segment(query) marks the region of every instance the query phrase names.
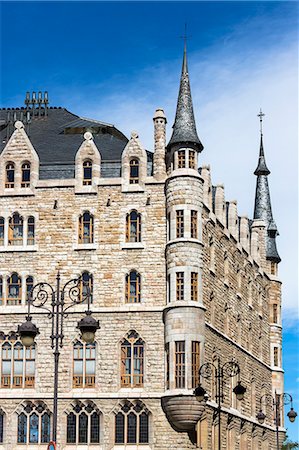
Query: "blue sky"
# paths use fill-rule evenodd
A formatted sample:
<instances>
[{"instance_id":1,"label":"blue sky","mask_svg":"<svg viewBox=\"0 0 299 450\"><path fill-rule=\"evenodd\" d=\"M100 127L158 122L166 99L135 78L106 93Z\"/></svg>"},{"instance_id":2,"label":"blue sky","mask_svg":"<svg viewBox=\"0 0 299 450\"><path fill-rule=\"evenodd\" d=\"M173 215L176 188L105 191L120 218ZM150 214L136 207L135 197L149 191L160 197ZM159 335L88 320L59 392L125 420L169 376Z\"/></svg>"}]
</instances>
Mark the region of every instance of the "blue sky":
<instances>
[{"instance_id":1,"label":"blue sky","mask_svg":"<svg viewBox=\"0 0 299 450\"><path fill-rule=\"evenodd\" d=\"M227 200L237 198L239 214L252 216L255 186L254 170L257 163L259 139L259 124L256 116L261 106L266 114L264 124L264 141L267 163L271 171L269 179L274 214L280 233L278 246L281 257L280 276L283 281L285 390L299 399L298 320L298 125L298 6L297 2L156 2L1 2L1 107L22 106L26 90L48 90L51 105L64 107L78 114L114 124L128 136L134 128L147 149L153 148L152 117L156 107L164 107L168 120L168 138L173 123L181 64L183 25L186 21L191 38L188 42L189 68L198 133L205 147L201 157L201 163L210 164L214 183L224 182ZM295 439L298 424L289 428L289 435Z\"/></svg>"}]
</instances>

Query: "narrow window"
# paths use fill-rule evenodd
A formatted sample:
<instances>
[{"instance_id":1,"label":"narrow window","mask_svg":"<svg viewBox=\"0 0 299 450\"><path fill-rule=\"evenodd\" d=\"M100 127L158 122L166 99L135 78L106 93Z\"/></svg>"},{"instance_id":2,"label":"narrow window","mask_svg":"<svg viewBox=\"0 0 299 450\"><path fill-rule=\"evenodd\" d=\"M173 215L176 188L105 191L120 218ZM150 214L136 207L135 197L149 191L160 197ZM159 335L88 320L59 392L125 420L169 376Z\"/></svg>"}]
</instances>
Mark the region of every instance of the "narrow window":
<instances>
[{"instance_id":1,"label":"narrow window","mask_svg":"<svg viewBox=\"0 0 299 450\"><path fill-rule=\"evenodd\" d=\"M44 413L41 419L41 443L49 443L50 439L50 416L48 413Z\"/></svg>"},{"instance_id":2,"label":"narrow window","mask_svg":"<svg viewBox=\"0 0 299 450\"><path fill-rule=\"evenodd\" d=\"M276 263L272 261L271 262L271 273L272 275L276 275L277 267Z\"/></svg>"},{"instance_id":3,"label":"narrow window","mask_svg":"<svg viewBox=\"0 0 299 450\"><path fill-rule=\"evenodd\" d=\"M126 276L126 302L129 303L140 303L141 299L141 278L139 273L133 270L128 274Z\"/></svg>"},{"instance_id":4,"label":"narrow window","mask_svg":"<svg viewBox=\"0 0 299 450\"><path fill-rule=\"evenodd\" d=\"M141 242L141 214L137 213L137 211L133 210L127 215L126 220L126 241L129 242Z\"/></svg>"},{"instance_id":5,"label":"narrow window","mask_svg":"<svg viewBox=\"0 0 299 450\"><path fill-rule=\"evenodd\" d=\"M79 416L79 443L86 444L88 443L87 439L88 423L88 417L86 413L82 412Z\"/></svg>"},{"instance_id":6,"label":"narrow window","mask_svg":"<svg viewBox=\"0 0 299 450\"><path fill-rule=\"evenodd\" d=\"M184 237L184 211L182 210L177 210L176 213L176 237L179 238L180 238Z\"/></svg>"},{"instance_id":7,"label":"narrow window","mask_svg":"<svg viewBox=\"0 0 299 450\"><path fill-rule=\"evenodd\" d=\"M121 412L118 412L115 417L115 443L118 444L123 444L125 441L124 437L125 417Z\"/></svg>"},{"instance_id":8,"label":"narrow window","mask_svg":"<svg viewBox=\"0 0 299 450\"><path fill-rule=\"evenodd\" d=\"M21 279L16 272L7 279L7 295L6 304L9 305L17 305L21 304L22 298Z\"/></svg>"},{"instance_id":9,"label":"narrow window","mask_svg":"<svg viewBox=\"0 0 299 450\"><path fill-rule=\"evenodd\" d=\"M91 428L90 443L99 443L100 441L100 418L98 413L94 411L90 418L91 420Z\"/></svg>"},{"instance_id":10,"label":"narrow window","mask_svg":"<svg viewBox=\"0 0 299 450\"><path fill-rule=\"evenodd\" d=\"M4 414L0 409L0 443L3 443L4 427Z\"/></svg>"},{"instance_id":11,"label":"narrow window","mask_svg":"<svg viewBox=\"0 0 299 450\"><path fill-rule=\"evenodd\" d=\"M3 217L0 217L0 246L3 246L4 244L4 235L5 225L5 221Z\"/></svg>"},{"instance_id":12,"label":"narrow window","mask_svg":"<svg viewBox=\"0 0 299 450\"><path fill-rule=\"evenodd\" d=\"M209 241L209 245L210 261L210 270L213 272L215 272L215 246L214 242L213 237L210 237Z\"/></svg>"},{"instance_id":13,"label":"narrow window","mask_svg":"<svg viewBox=\"0 0 299 450\"><path fill-rule=\"evenodd\" d=\"M184 272L177 272L176 275L176 300L179 301L184 300Z\"/></svg>"},{"instance_id":14,"label":"narrow window","mask_svg":"<svg viewBox=\"0 0 299 450\"><path fill-rule=\"evenodd\" d=\"M23 243L23 219L18 213L14 213L12 217L9 220L9 226L8 241L9 245L22 245Z\"/></svg>"},{"instance_id":15,"label":"narrow window","mask_svg":"<svg viewBox=\"0 0 299 450\"><path fill-rule=\"evenodd\" d=\"M73 347L73 388L91 388L95 386L95 367L96 347L96 343L88 344L83 344L77 340Z\"/></svg>"},{"instance_id":16,"label":"narrow window","mask_svg":"<svg viewBox=\"0 0 299 450\"><path fill-rule=\"evenodd\" d=\"M80 287L80 302L88 303L88 297L90 297L90 299L89 300L91 304L93 301L93 275L86 271L82 273Z\"/></svg>"},{"instance_id":17,"label":"narrow window","mask_svg":"<svg viewBox=\"0 0 299 450\"><path fill-rule=\"evenodd\" d=\"M6 177L5 188L14 188L15 174L15 167L13 163L8 163L6 166Z\"/></svg>"},{"instance_id":18,"label":"narrow window","mask_svg":"<svg viewBox=\"0 0 299 450\"><path fill-rule=\"evenodd\" d=\"M273 307L273 323L278 323L278 306L277 304L273 304L272 309Z\"/></svg>"},{"instance_id":19,"label":"narrow window","mask_svg":"<svg viewBox=\"0 0 299 450\"><path fill-rule=\"evenodd\" d=\"M251 388L251 399L250 403L251 407L251 416L254 417L256 416L256 386L255 381L256 380L252 379L250 384Z\"/></svg>"},{"instance_id":20,"label":"narrow window","mask_svg":"<svg viewBox=\"0 0 299 450\"><path fill-rule=\"evenodd\" d=\"M85 212L79 219L79 243L84 244L94 243L93 242L93 221L94 223L93 217L89 212Z\"/></svg>"},{"instance_id":21,"label":"narrow window","mask_svg":"<svg viewBox=\"0 0 299 450\"><path fill-rule=\"evenodd\" d=\"M139 416L139 443L148 443L149 441L149 418L147 413L146 412L142 412Z\"/></svg>"},{"instance_id":22,"label":"narrow window","mask_svg":"<svg viewBox=\"0 0 299 450\"><path fill-rule=\"evenodd\" d=\"M4 304L3 303L3 278L4 277L0 276L0 305Z\"/></svg>"},{"instance_id":23,"label":"narrow window","mask_svg":"<svg viewBox=\"0 0 299 450\"><path fill-rule=\"evenodd\" d=\"M25 348L25 378L24 387L27 388L34 388L35 382L35 345L30 346L32 347Z\"/></svg>"},{"instance_id":24,"label":"narrow window","mask_svg":"<svg viewBox=\"0 0 299 450\"><path fill-rule=\"evenodd\" d=\"M178 388L185 388L185 341L176 341L175 344L175 387Z\"/></svg>"},{"instance_id":25,"label":"narrow window","mask_svg":"<svg viewBox=\"0 0 299 450\"><path fill-rule=\"evenodd\" d=\"M1 372L1 387L4 388L9 388L11 387L11 383L12 361L12 345L8 342L7 342L2 345L1 357L2 361Z\"/></svg>"},{"instance_id":26,"label":"narrow window","mask_svg":"<svg viewBox=\"0 0 299 450\"><path fill-rule=\"evenodd\" d=\"M24 353L24 349L23 345L19 342L14 345L13 354L13 387L17 388L22 387L23 383L23 365Z\"/></svg>"},{"instance_id":27,"label":"narrow window","mask_svg":"<svg viewBox=\"0 0 299 450\"><path fill-rule=\"evenodd\" d=\"M25 188L30 187L30 163L26 162L27 163L23 163L21 168L22 174L21 188Z\"/></svg>"},{"instance_id":28,"label":"narrow window","mask_svg":"<svg viewBox=\"0 0 299 450\"><path fill-rule=\"evenodd\" d=\"M198 387L199 383L199 378L200 358L200 343L197 341L192 341L191 358L192 356L192 388Z\"/></svg>"},{"instance_id":29,"label":"narrow window","mask_svg":"<svg viewBox=\"0 0 299 450\"><path fill-rule=\"evenodd\" d=\"M139 182L139 160L135 158L130 160L130 176L129 180L130 184L138 184Z\"/></svg>"},{"instance_id":30,"label":"narrow window","mask_svg":"<svg viewBox=\"0 0 299 450\"><path fill-rule=\"evenodd\" d=\"M18 417L18 443L26 443L27 441L27 416L25 413L21 413Z\"/></svg>"},{"instance_id":31,"label":"narrow window","mask_svg":"<svg viewBox=\"0 0 299 450\"><path fill-rule=\"evenodd\" d=\"M1 355L2 362L1 369L1 388L34 388L35 372L35 345L28 348L24 348L21 342L17 342L13 345L9 342L5 342L2 344ZM25 375L23 378L23 371Z\"/></svg>"},{"instance_id":32,"label":"narrow window","mask_svg":"<svg viewBox=\"0 0 299 450\"><path fill-rule=\"evenodd\" d=\"M38 443L39 439L39 416L35 413L33 413L33 414L29 416L29 443Z\"/></svg>"},{"instance_id":33,"label":"narrow window","mask_svg":"<svg viewBox=\"0 0 299 450\"><path fill-rule=\"evenodd\" d=\"M198 237L198 216L197 211L193 210L191 210L191 238L197 239Z\"/></svg>"},{"instance_id":34,"label":"narrow window","mask_svg":"<svg viewBox=\"0 0 299 450\"><path fill-rule=\"evenodd\" d=\"M121 349L121 387L138 387L143 386L144 368L144 343L139 337L137 333L132 331L128 334L127 339L122 340Z\"/></svg>"},{"instance_id":35,"label":"narrow window","mask_svg":"<svg viewBox=\"0 0 299 450\"><path fill-rule=\"evenodd\" d=\"M32 276L28 276L26 279L26 301L27 303L30 298L31 293L33 286L33 278Z\"/></svg>"},{"instance_id":36,"label":"narrow window","mask_svg":"<svg viewBox=\"0 0 299 450\"><path fill-rule=\"evenodd\" d=\"M27 245L34 245L35 243L35 221L34 217L30 216L28 219L28 223L27 240Z\"/></svg>"},{"instance_id":37,"label":"narrow window","mask_svg":"<svg viewBox=\"0 0 299 450\"><path fill-rule=\"evenodd\" d=\"M67 443L71 443L75 444L76 442L76 416L72 411L67 417Z\"/></svg>"},{"instance_id":38,"label":"narrow window","mask_svg":"<svg viewBox=\"0 0 299 450\"><path fill-rule=\"evenodd\" d=\"M169 212L167 215L167 219L168 235L168 240L171 240L171 215ZM4 219L3 220L4 222ZM4 234L3 235L4 237Z\"/></svg>"},{"instance_id":39,"label":"narrow window","mask_svg":"<svg viewBox=\"0 0 299 450\"><path fill-rule=\"evenodd\" d=\"M194 272L191 272L191 300L194 301L198 301L198 273Z\"/></svg>"},{"instance_id":40,"label":"narrow window","mask_svg":"<svg viewBox=\"0 0 299 450\"><path fill-rule=\"evenodd\" d=\"M83 164L83 185L91 185L92 183L92 163L90 160L86 160Z\"/></svg>"},{"instance_id":41,"label":"narrow window","mask_svg":"<svg viewBox=\"0 0 299 450\"><path fill-rule=\"evenodd\" d=\"M278 355L279 357L278 352L278 347L274 347L273 351L274 357L274 366L279 366L279 360Z\"/></svg>"},{"instance_id":42,"label":"narrow window","mask_svg":"<svg viewBox=\"0 0 299 450\"><path fill-rule=\"evenodd\" d=\"M165 346L166 362L166 389L168 389L170 388L169 371L170 367L169 354L169 344L168 342Z\"/></svg>"},{"instance_id":43,"label":"narrow window","mask_svg":"<svg viewBox=\"0 0 299 450\"><path fill-rule=\"evenodd\" d=\"M137 417L135 413L131 411L128 415L127 418L127 443L129 444L133 444L137 442Z\"/></svg>"},{"instance_id":44,"label":"narrow window","mask_svg":"<svg viewBox=\"0 0 299 450\"><path fill-rule=\"evenodd\" d=\"M170 273L167 277L167 296L168 304L171 300L171 277Z\"/></svg>"},{"instance_id":45,"label":"narrow window","mask_svg":"<svg viewBox=\"0 0 299 450\"><path fill-rule=\"evenodd\" d=\"M195 162L195 151L191 150L189 150L189 168L194 169L196 169Z\"/></svg>"},{"instance_id":46,"label":"narrow window","mask_svg":"<svg viewBox=\"0 0 299 450\"><path fill-rule=\"evenodd\" d=\"M186 166L186 159L185 152L184 150L180 150L179 152L178 150L178 168L185 168Z\"/></svg>"}]
</instances>

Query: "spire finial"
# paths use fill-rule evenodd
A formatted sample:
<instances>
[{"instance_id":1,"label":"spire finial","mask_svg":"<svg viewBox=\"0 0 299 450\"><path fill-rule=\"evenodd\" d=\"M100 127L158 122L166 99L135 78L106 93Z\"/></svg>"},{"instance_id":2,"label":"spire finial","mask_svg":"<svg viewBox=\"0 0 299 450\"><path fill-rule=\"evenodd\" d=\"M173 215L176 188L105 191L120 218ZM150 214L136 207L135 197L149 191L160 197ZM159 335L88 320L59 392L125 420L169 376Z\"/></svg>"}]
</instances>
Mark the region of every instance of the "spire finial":
<instances>
[{"instance_id":1,"label":"spire finial","mask_svg":"<svg viewBox=\"0 0 299 450\"><path fill-rule=\"evenodd\" d=\"M261 136L263 136L263 132L262 127L263 118L265 115L262 111L261 107L260 110L260 111L258 115L257 116L259 117L260 121L260 132Z\"/></svg>"},{"instance_id":2,"label":"spire finial","mask_svg":"<svg viewBox=\"0 0 299 450\"><path fill-rule=\"evenodd\" d=\"M181 36L180 36L184 41L184 52L186 52L187 43L187 39L188 39L192 37L191 35L187 35L187 23L185 23L184 30L184 34Z\"/></svg>"}]
</instances>

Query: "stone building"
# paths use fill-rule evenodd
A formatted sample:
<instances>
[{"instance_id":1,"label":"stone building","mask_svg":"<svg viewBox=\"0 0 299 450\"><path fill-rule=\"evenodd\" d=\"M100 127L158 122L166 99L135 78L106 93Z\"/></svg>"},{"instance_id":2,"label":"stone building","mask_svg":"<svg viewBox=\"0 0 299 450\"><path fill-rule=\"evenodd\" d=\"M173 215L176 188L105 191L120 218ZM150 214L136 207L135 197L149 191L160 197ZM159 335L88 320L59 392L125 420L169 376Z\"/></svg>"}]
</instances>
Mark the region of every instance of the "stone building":
<instances>
[{"instance_id":1,"label":"stone building","mask_svg":"<svg viewBox=\"0 0 299 450\"><path fill-rule=\"evenodd\" d=\"M253 219L238 216L236 201L226 201L223 185L213 186L209 166L200 166L200 154L203 149L195 125L185 50L175 119L171 139L166 143L166 116L161 108L154 113L154 152L145 150L137 133L133 131L129 140L113 125L79 117L63 108L49 107L47 94L27 95L25 108L0 109L1 144L0 165L0 342L1 350L0 425L0 449L45 449L50 437L53 418L53 360L50 337L51 323L48 312L36 307L31 308L32 321L40 328L34 346L24 348L16 331L27 313L28 297L33 285L43 281L55 286L58 270L62 286L73 278L83 276L79 296L90 291L92 315L101 323L94 342L87 344L81 340L77 324L86 309L85 301L71 307L64 321L63 346L60 350L58 400L58 449L146 450L191 449L213 450L217 448L218 418L216 411L215 373L201 381L208 394L205 402L198 403L193 392L199 381L198 370L203 363L237 361L241 368L240 379L247 390L243 401L238 401L233 391L239 378L226 376L224 384L224 402L221 417L221 441L223 449L269 450L275 447L275 429L271 407L261 404L267 418L262 426L256 418L263 394L281 395L283 391L283 373L281 361L281 284L276 270L280 261L275 242L277 230L272 214L262 136L258 161L255 206ZM284 435L284 428L280 427L280 440Z\"/></svg>"}]
</instances>

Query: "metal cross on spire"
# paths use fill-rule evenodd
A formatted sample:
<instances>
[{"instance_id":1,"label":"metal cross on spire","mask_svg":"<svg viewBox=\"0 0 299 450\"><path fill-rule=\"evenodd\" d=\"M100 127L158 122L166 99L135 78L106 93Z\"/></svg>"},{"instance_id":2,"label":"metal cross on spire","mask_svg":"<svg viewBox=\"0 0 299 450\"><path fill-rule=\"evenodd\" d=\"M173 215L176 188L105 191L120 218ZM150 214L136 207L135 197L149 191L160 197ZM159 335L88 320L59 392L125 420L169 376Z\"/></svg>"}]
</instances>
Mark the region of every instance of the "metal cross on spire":
<instances>
[{"instance_id":1,"label":"metal cross on spire","mask_svg":"<svg viewBox=\"0 0 299 450\"><path fill-rule=\"evenodd\" d=\"M187 23L185 23L185 27L184 34L181 36L179 37L184 40L184 46L186 49L187 39L192 37L190 36L192 35L187 35Z\"/></svg>"},{"instance_id":2,"label":"metal cross on spire","mask_svg":"<svg viewBox=\"0 0 299 450\"><path fill-rule=\"evenodd\" d=\"M262 126L263 118L265 115L262 111L262 110L260 107L260 111L258 115L257 115L260 119L260 132L262 136L263 134Z\"/></svg>"}]
</instances>

